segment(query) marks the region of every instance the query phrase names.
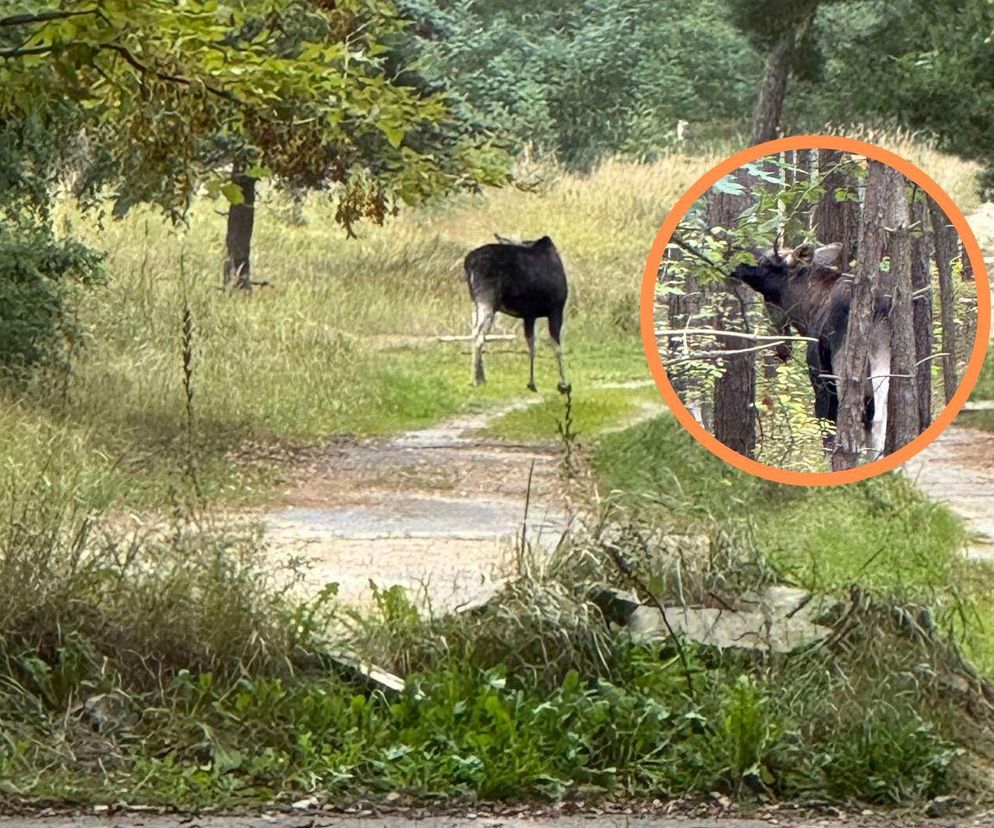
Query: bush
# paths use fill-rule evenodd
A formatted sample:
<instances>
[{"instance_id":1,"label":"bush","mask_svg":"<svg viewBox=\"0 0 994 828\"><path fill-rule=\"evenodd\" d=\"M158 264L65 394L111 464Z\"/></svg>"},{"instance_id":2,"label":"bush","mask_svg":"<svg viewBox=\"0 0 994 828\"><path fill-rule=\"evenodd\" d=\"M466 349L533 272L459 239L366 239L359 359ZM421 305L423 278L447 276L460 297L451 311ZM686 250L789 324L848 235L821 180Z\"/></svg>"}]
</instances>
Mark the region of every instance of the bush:
<instances>
[{"instance_id":1,"label":"bush","mask_svg":"<svg viewBox=\"0 0 994 828\"><path fill-rule=\"evenodd\" d=\"M71 239L56 238L47 225L21 217L0 224L0 373L19 377L39 365L64 364L81 341L82 332L74 317L73 293L80 287L97 283L101 277L100 254Z\"/></svg>"}]
</instances>

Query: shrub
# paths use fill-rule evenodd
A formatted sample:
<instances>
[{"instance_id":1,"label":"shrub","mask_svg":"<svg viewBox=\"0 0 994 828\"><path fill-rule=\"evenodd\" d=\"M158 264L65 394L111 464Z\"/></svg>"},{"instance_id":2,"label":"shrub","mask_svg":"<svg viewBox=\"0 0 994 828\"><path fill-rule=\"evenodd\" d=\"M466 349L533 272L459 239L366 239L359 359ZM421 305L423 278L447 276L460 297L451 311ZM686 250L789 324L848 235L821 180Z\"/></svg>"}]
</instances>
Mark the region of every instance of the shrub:
<instances>
[{"instance_id":1,"label":"shrub","mask_svg":"<svg viewBox=\"0 0 994 828\"><path fill-rule=\"evenodd\" d=\"M0 223L0 373L21 376L40 365L65 363L72 351L81 344L82 332L74 317L74 293L79 287L96 284L101 277L100 254L71 239L55 237L48 225L22 217Z\"/></svg>"}]
</instances>

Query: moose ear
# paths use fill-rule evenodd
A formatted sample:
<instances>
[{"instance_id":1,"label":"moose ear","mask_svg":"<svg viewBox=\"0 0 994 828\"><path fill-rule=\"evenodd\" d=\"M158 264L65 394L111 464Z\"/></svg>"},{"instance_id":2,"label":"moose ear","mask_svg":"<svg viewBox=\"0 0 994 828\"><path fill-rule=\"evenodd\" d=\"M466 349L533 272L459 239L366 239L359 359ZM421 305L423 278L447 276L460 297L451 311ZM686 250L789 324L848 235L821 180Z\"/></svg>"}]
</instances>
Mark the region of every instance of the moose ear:
<instances>
[{"instance_id":1,"label":"moose ear","mask_svg":"<svg viewBox=\"0 0 994 828\"><path fill-rule=\"evenodd\" d=\"M842 245L840 241L817 248L814 252L813 259L816 264L823 265L830 265L836 261L841 253Z\"/></svg>"},{"instance_id":2,"label":"moose ear","mask_svg":"<svg viewBox=\"0 0 994 828\"><path fill-rule=\"evenodd\" d=\"M800 266L809 266L815 261L815 250L814 245L810 242L805 242L793 249L793 259L794 263Z\"/></svg>"}]
</instances>

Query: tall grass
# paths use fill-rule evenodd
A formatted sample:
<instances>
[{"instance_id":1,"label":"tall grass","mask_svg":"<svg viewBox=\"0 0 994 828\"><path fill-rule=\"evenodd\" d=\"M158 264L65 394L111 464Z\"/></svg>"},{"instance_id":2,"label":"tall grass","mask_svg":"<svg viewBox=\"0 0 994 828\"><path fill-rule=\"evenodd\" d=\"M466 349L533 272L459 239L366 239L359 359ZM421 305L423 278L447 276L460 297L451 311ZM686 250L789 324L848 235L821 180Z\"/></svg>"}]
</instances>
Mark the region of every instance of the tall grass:
<instances>
[{"instance_id":1,"label":"tall grass","mask_svg":"<svg viewBox=\"0 0 994 828\"><path fill-rule=\"evenodd\" d=\"M718 160L718 155L673 155L647 165L609 160L584 177L541 166L523 166L519 173L525 188L490 191L399 214L382 227L364 226L353 240L333 223L331 205L316 194L306 201L297 219L288 220L293 207L275 192L262 191L257 210L254 274L270 284L245 297L220 290L224 221L216 203L198 202L185 225L173 228L151 210L135 209L122 221L79 216L69 202L59 205L62 226L107 253L108 284L89 293L78 314L89 338L68 378L43 377L29 395L6 400L0 446L9 466L30 468L40 440L49 440L57 456L71 458L72 473L91 479L94 503L119 498L134 505L161 507L168 502L184 440L185 400L180 356L184 307L189 307L195 333L197 448L205 497L213 500L240 501L266 498L278 469L234 464L232 454L244 442L291 446L343 434L380 434L425 424L467 408L521 394L526 360L523 342L493 344L488 355L490 384L479 390L469 386L467 345L436 342L435 335L467 333L471 309L460 265L466 251L500 233L526 238L549 233L562 253L572 286L565 328L567 362L574 384L578 417L606 425L630 417L631 405L623 393L594 392L596 384L647 376L638 335L638 291L645 255L663 217L684 189ZM973 166L941 155L902 134L881 140L919 163L954 193L966 192L975 172ZM554 363L547 348L539 348L539 387L553 397ZM585 390L594 409L585 415Z\"/></svg>"},{"instance_id":2,"label":"tall grass","mask_svg":"<svg viewBox=\"0 0 994 828\"><path fill-rule=\"evenodd\" d=\"M242 297L219 290L222 223L210 204L198 204L187 227L174 230L146 211L98 228L62 204L63 218L108 252L109 282L79 309L91 339L69 379L46 377L0 404L0 797L15 802L245 805L315 796L338 803L387 795L420 802L448 798L592 798L614 794L649 797L712 792L888 803L926 798L951 789L956 751L943 724L952 704L932 698L931 652L899 644L890 629L838 649L776 660L694 649L688 660L700 698L691 698L669 643L636 643L617 633L587 597L591 582L611 579L579 545L544 571L524 573L486 610L469 618L426 619L398 590L385 590L371 616L337 608L330 592L311 604L292 599L293 563L276 575L262 539L210 526L199 505L268 495L279 468L248 466L231 458L259 441L283 447L345 433L380 434L523 393L524 348L492 349L488 387L470 389L467 355L430 337L463 329L470 314L458 260L494 231L526 237L549 232L563 252L574 290L565 332L579 427L604 426L613 402L597 384L645 376L635 320L643 257L662 217L684 187L716 159L672 157L648 166L609 162L584 179L541 170L534 192L504 190L400 215L385 228L365 228L358 242L344 239L318 198L305 204L303 227L282 221L286 206L274 194L261 199L255 275L272 284ZM780 570L811 586L834 588L854 577L895 593L924 594L956 576L951 556L959 528L912 494L887 483L838 493L828 503L729 474L667 418L603 439L597 460L602 478L664 503L651 517L668 528L710 526L723 549L766 553ZM408 675L407 690L392 697L338 673L333 651L345 645ZM161 532L127 535L128 506L172 510L177 518ZM751 558L743 573L722 572L720 578L760 586ZM553 399L555 368L546 353L538 379ZM529 435L529 424L508 417L498 430Z\"/></svg>"},{"instance_id":3,"label":"tall grass","mask_svg":"<svg viewBox=\"0 0 994 828\"><path fill-rule=\"evenodd\" d=\"M565 332L568 367L578 393L601 382L641 377L645 370L638 337L638 288L645 253L663 215L684 188L715 159L672 156L649 166L609 161L585 178L546 168L521 169L529 188L492 191L415 211L405 210L382 227L364 226L353 240L333 223L331 204L314 195L302 208L303 223L287 221L288 203L276 193L264 191L259 200L254 275L268 284L245 297L219 289L224 220L207 201L197 204L185 226L173 228L149 210L135 209L123 220L97 223L60 204L62 225L107 253L108 284L88 295L79 316L89 335L68 383L46 376L4 416L15 420L0 438L8 462L24 468L36 463L16 432L46 429L59 453L71 450L74 473L101 479L94 502L117 498L142 507L165 505L179 469L186 415L181 358L184 308L193 322L197 429L195 438L205 496L216 501L264 498L273 485L273 469L237 467L230 454L245 441L291 445L343 434L379 434L425 424L461 410L522 394L527 362L523 342L493 344L488 355L490 384L479 390L469 384L468 345L436 342L435 335L467 333L471 308L460 264L468 248L491 241L494 231L524 238L549 233L563 254L572 285ZM539 387L553 395L554 364L548 348L539 350Z\"/></svg>"}]
</instances>

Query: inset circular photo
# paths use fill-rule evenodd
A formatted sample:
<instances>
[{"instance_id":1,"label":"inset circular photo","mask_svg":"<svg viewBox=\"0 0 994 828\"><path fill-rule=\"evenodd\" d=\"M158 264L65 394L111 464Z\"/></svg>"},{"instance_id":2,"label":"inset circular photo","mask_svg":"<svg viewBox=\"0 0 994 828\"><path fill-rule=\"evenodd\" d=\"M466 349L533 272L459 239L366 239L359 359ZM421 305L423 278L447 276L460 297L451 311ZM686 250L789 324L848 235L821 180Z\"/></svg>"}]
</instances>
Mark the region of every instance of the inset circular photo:
<instances>
[{"instance_id":1,"label":"inset circular photo","mask_svg":"<svg viewBox=\"0 0 994 828\"><path fill-rule=\"evenodd\" d=\"M665 220L648 259L643 280L641 307L643 344L658 387L675 414L702 444L734 466L779 482L814 486L852 482L892 469L922 449L950 423L976 381L985 355L990 323L990 292L982 255L962 213L932 178L909 162L875 145L835 136L799 136L761 144L725 160L692 186Z\"/></svg>"}]
</instances>

